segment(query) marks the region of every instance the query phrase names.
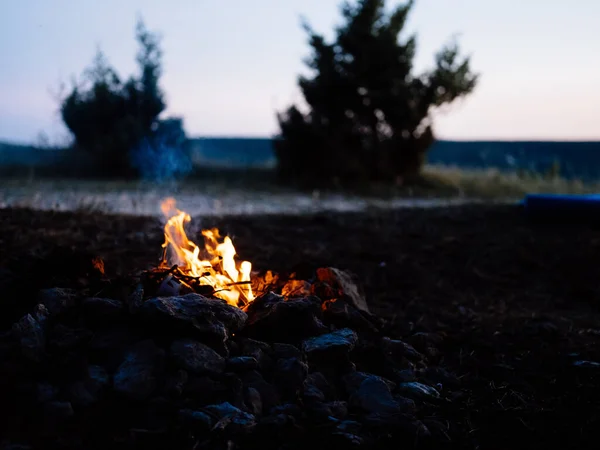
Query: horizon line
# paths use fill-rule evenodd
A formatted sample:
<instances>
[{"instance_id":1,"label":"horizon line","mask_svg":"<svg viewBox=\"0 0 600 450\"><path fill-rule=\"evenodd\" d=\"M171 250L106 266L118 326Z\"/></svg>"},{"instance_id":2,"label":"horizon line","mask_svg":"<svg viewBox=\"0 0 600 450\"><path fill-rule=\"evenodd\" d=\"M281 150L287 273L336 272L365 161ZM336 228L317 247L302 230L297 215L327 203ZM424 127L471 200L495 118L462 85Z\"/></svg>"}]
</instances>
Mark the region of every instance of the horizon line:
<instances>
[{"instance_id":1,"label":"horizon line","mask_svg":"<svg viewBox=\"0 0 600 450\"><path fill-rule=\"evenodd\" d=\"M600 143L600 137L596 138L501 138L488 137L484 138L439 138L434 141L439 142L474 143L574 143ZM188 140L203 139L233 139L271 140L276 138L276 136L242 135L216 135L206 135L187 137ZM40 149L34 142L29 143L0 137L0 145L7 145L19 147L28 147Z\"/></svg>"}]
</instances>

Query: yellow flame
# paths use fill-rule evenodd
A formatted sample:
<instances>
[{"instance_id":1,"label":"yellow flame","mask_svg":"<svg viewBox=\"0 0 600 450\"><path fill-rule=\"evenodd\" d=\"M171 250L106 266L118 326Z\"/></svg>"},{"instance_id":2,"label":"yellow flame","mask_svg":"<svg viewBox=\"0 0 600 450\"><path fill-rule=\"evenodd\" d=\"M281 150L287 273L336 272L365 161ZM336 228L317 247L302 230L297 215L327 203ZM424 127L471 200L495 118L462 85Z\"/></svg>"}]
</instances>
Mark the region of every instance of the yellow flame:
<instances>
[{"instance_id":1,"label":"yellow flame","mask_svg":"<svg viewBox=\"0 0 600 450\"><path fill-rule=\"evenodd\" d=\"M225 300L231 305L238 306L240 302L245 304L255 299L250 284L250 278L252 266L249 261L243 261L237 264L235 259L236 251L230 238L226 236L222 241L217 228L202 230L205 243L204 255L207 259L201 259L201 249L187 237L184 227L185 223L190 222L191 218L188 214L177 209L175 199L169 197L161 203L162 212L168 219L164 228L165 242L161 245L166 250L161 266L170 267L176 264L181 272L186 275L198 278L200 284L213 286L216 296Z\"/></svg>"}]
</instances>

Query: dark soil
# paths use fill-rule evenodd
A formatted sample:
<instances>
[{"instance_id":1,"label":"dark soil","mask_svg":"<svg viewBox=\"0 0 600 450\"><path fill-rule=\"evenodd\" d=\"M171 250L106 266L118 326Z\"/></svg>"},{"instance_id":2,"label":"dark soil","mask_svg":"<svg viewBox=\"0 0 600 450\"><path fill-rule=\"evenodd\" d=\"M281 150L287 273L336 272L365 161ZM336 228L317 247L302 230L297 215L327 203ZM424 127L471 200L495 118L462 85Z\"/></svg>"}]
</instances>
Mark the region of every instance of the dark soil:
<instances>
[{"instance_id":1,"label":"dark soil","mask_svg":"<svg viewBox=\"0 0 600 450\"><path fill-rule=\"evenodd\" d=\"M374 211L363 214L327 214L300 217L275 216L204 219L201 227L216 226L232 237L241 258L251 260L256 269L280 272L303 266L333 266L354 272L364 288L372 313L386 320L387 335L398 338L421 331L443 334L435 364L458 375L465 395L454 400L443 415L463 432L454 442L459 448L597 448L600 420L600 230L584 225L542 225L529 223L516 207L476 207L424 210ZM103 258L107 276L114 281L157 264L163 239L161 221L150 218L29 211L0 209L0 329L5 330L35 305L35 293L41 288L58 286L85 289L97 274L91 258Z\"/></svg>"}]
</instances>

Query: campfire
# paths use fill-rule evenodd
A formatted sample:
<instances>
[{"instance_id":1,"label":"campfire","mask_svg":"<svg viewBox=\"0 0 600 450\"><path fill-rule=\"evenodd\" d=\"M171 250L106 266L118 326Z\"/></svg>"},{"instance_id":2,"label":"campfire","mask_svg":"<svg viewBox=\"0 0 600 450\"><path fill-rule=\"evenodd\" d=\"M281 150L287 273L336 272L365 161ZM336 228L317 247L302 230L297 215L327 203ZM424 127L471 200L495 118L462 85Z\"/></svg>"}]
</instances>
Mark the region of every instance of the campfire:
<instances>
[{"instance_id":1,"label":"campfire","mask_svg":"<svg viewBox=\"0 0 600 450\"><path fill-rule=\"evenodd\" d=\"M203 250L187 237L184 225L192 220L190 215L177 209L175 199L169 197L161 205L162 212L167 217L167 222L164 228L165 240L163 245L164 253L159 266L167 275L159 288L159 292L168 294L179 293L183 290L189 292L193 291L211 294L226 301L232 306L244 306L255 298L252 292L250 276L253 265L248 261L236 262L236 251L231 240L227 235L222 241L218 228L201 230L205 243Z\"/></svg>"},{"instance_id":2,"label":"campfire","mask_svg":"<svg viewBox=\"0 0 600 450\"><path fill-rule=\"evenodd\" d=\"M184 229L192 223L189 214L177 209L173 198L161 204L166 219L162 259L151 269L131 276L124 293L106 279L106 289L92 292L57 287L40 290L36 306L13 325L9 342L2 348L5 358L2 395L11 413L3 429L14 448L113 448L228 449L232 448L295 449L324 445L340 448L386 448L432 438L446 440L450 432L435 416L437 406L446 402L454 382L452 375L430 365L436 356L436 337L419 333L402 340L385 337L383 321L371 314L359 285L351 274L331 266L305 270L256 272L249 261L238 259L232 239L213 228L200 231L203 245Z\"/></svg>"}]
</instances>

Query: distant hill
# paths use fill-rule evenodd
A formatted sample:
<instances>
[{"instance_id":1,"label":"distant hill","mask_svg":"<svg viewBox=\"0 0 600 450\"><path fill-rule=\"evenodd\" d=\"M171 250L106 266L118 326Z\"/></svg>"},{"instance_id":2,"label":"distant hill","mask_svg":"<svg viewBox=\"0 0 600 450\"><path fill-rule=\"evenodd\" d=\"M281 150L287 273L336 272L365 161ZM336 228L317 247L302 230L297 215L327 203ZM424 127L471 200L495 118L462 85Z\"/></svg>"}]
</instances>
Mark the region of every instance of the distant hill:
<instances>
[{"instance_id":1,"label":"distant hill","mask_svg":"<svg viewBox=\"0 0 600 450\"><path fill-rule=\"evenodd\" d=\"M550 142L516 141L512 142L498 141L438 141L429 152L428 158L430 164L450 165L465 168L497 168L501 170L527 170L535 172L545 172L555 161L560 164L561 174L568 178L580 178L586 180L600 180L600 142ZM276 163L271 138L206 137L190 138L189 145L194 164L198 167L221 168L273 168ZM0 143L0 170L5 173L18 169L71 165L84 163L82 158L65 151L45 150L29 146L10 143Z\"/></svg>"}]
</instances>

